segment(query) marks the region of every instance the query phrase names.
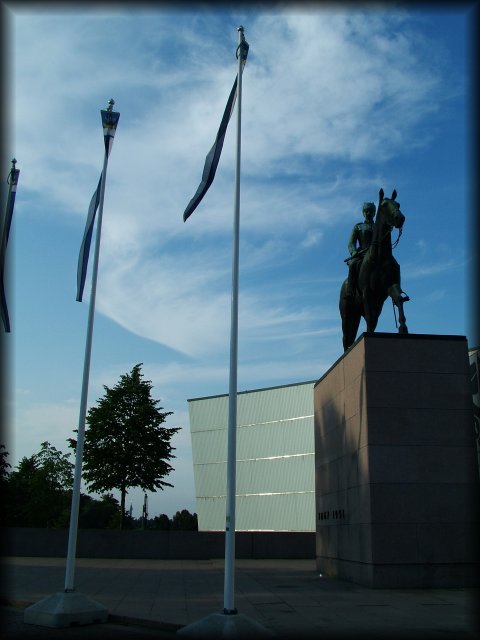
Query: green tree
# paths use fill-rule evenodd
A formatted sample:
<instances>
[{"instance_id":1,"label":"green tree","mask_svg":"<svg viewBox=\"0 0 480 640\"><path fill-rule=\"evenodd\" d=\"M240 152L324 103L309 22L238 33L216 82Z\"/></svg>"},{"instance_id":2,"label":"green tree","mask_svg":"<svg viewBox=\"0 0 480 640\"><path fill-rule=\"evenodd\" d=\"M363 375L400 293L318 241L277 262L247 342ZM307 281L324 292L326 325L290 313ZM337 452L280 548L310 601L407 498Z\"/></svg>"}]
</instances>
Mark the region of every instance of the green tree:
<instances>
[{"instance_id":1,"label":"green tree","mask_svg":"<svg viewBox=\"0 0 480 640\"><path fill-rule=\"evenodd\" d=\"M167 462L175 457L169 440L180 428L168 428L162 425L171 412L165 412L158 406L161 401L151 398L152 383L144 380L140 363L133 367L130 373L122 375L118 383L112 389L104 385L105 395L97 401L97 406L90 409L87 415L83 459L83 477L90 490L97 493L119 490L121 497L120 503L121 515L120 529L124 527L126 494L129 488L140 487L145 491L155 491L173 485L163 480L174 468ZM70 439L70 446L76 449L76 440Z\"/></svg>"},{"instance_id":2,"label":"green tree","mask_svg":"<svg viewBox=\"0 0 480 640\"><path fill-rule=\"evenodd\" d=\"M79 528L84 529L105 529L118 528L121 519L120 506L117 499L110 494L104 494L100 499L96 499L91 496L85 495L81 495L80 503L79 522Z\"/></svg>"},{"instance_id":3,"label":"green tree","mask_svg":"<svg viewBox=\"0 0 480 640\"><path fill-rule=\"evenodd\" d=\"M171 528L174 530L187 530L198 531L197 513L191 514L188 510L184 509L180 512L178 510L172 519L172 524Z\"/></svg>"},{"instance_id":4,"label":"green tree","mask_svg":"<svg viewBox=\"0 0 480 640\"><path fill-rule=\"evenodd\" d=\"M6 484L5 508L4 512L6 525L11 526L44 527L49 526L61 526L62 514L68 507L71 499L71 488L73 484L73 465L68 459L71 454L63 454L46 441L41 444L40 452L29 457L23 457L16 469L9 474Z\"/></svg>"},{"instance_id":5,"label":"green tree","mask_svg":"<svg viewBox=\"0 0 480 640\"><path fill-rule=\"evenodd\" d=\"M7 458L9 454L6 450L6 446L0 443L0 480L2 483L7 480L9 475L8 468L11 468L11 465L7 462Z\"/></svg>"},{"instance_id":6,"label":"green tree","mask_svg":"<svg viewBox=\"0 0 480 640\"><path fill-rule=\"evenodd\" d=\"M161 514L158 516L156 516L151 520L149 522L154 529L167 530L171 529L171 525L172 523L169 517L165 514Z\"/></svg>"}]
</instances>

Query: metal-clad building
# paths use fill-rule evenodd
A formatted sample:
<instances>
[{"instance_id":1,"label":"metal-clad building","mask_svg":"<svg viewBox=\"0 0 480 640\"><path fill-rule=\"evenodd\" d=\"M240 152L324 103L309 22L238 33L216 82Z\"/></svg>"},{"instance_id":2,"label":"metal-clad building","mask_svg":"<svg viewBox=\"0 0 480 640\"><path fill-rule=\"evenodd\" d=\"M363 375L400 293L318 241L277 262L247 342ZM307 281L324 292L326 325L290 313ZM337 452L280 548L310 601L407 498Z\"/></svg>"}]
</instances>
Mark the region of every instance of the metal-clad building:
<instances>
[{"instance_id":1,"label":"metal-clad building","mask_svg":"<svg viewBox=\"0 0 480 640\"><path fill-rule=\"evenodd\" d=\"M236 526L237 530L315 531L315 480L314 447L313 392L314 381L304 383L240 392L237 399ZM225 530L228 396L223 395L188 400L198 521L200 530Z\"/></svg>"}]
</instances>

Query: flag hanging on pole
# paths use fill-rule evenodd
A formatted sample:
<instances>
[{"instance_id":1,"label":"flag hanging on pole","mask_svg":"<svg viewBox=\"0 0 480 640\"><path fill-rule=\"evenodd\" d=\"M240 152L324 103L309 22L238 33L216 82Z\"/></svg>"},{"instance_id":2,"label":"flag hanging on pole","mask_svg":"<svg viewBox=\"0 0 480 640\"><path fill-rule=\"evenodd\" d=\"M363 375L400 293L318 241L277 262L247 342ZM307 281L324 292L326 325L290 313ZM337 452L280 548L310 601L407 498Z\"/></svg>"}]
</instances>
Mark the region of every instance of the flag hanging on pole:
<instances>
[{"instance_id":1,"label":"flag hanging on pole","mask_svg":"<svg viewBox=\"0 0 480 640\"><path fill-rule=\"evenodd\" d=\"M225 109L215 141L212 147L206 157L201 181L197 190L184 212L183 217L184 223L197 207L205 195L212 183L216 172L222 150L227 129L235 104L237 92L237 88L238 74L237 74L228 99ZM245 42L244 52L242 52L242 63L245 64L248 51L248 44Z\"/></svg>"},{"instance_id":2,"label":"flag hanging on pole","mask_svg":"<svg viewBox=\"0 0 480 640\"><path fill-rule=\"evenodd\" d=\"M12 160L12 167L7 181L9 184L9 197L7 205L5 220L5 224L3 232L4 240L4 246L7 246L11 225L15 200L20 170L16 169L15 166L17 161L14 157ZM2 261L2 269L4 263ZM1 256L4 260L4 255Z\"/></svg>"},{"instance_id":3,"label":"flag hanging on pole","mask_svg":"<svg viewBox=\"0 0 480 640\"><path fill-rule=\"evenodd\" d=\"M76 300L81 302L86 278L88 263L91 242L92 236L96 213L99 205L100 194L100 190L103 174L102 172L96 189L91 200L88 212L86 224L78 261L77 276L77 295Z\"/></svg>"},{"instance_id":4,"label":"flag hanging on pole","mask_svg":"<svg viewBox=\"0 0 480 640\"><path fill-rule=\"evenodd\" d=\"M76 300L81 302L82 300L87 271L91 242L96 214L100 200L101 186L103 175L102 171L99 182L90 202L84 234L79 255L77 271L77 295ZM111 150L120 113L112 111L113 101L111 101L111 106L106 110L101 110L102 121L106 156L108 158Z\"/></svg>"},{"instance_id":5,"label":"flag hanging on pole","mask_svg":"<svg viewBox=\"0 0 480 640\"><path fill-rule=\"evenodd\" d=\"M7 304L4 283L4 274L6 255L6 251L9 237L12 220L18 180L20 171L15 168L16 161L15 157L12 161L12 167L7 180L9 187L1 240L0 276L0 298L1 314L5 330L8 334L10 331L10 324Z\"/></svg>"}]
</instances>

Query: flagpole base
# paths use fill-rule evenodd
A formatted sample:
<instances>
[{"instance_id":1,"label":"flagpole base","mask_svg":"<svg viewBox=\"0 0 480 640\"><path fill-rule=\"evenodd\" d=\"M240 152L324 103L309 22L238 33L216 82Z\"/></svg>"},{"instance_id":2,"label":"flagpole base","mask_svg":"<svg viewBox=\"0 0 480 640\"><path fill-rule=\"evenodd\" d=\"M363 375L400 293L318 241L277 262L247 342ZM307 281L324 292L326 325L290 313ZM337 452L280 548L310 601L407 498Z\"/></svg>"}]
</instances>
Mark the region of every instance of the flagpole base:
<instances>
[{"instance_id":1,"label":"flagpole base","mask_svg":"<svg viewBox=\"0 0 480 640\"><path fill-rule=\"evenodd\" d=\"M86 625L106 622L108 618L108 610L97 602L80 593L73 592L57 592L30 606L24 610L24 623L29 624L54 628L63 628L75 625Z\"/></svg>"},{"instance_id":2,"label":"flagpole base","mask_svg":"<svg viewBox=\"0 0 480 640\"><path fill-rule=\"evenodd\" d=\"M213 613L202 619L186 626L177 631L176 635L182 636L186 638L203 638L207 639L228 638L239 639L272 638L277 636L272 630L266 628L256 621L242 614Z\"/></svg>"}]
</instances>

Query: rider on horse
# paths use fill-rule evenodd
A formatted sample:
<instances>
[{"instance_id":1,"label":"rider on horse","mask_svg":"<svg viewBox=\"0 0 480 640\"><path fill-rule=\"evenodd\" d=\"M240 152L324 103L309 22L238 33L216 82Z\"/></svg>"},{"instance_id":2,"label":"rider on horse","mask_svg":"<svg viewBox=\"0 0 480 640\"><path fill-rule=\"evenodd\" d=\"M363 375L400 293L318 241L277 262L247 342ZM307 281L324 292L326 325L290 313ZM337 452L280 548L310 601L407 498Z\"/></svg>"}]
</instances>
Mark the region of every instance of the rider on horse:
<instances>
[{"instance_id":1,"label":"rider on horse","mask_svg":"<svg viewBox=\"0 0 480 640\"><path fill-rule=\"evenodd\" d=\"M374 225L374 218L376 211L375 203L370 202L364 202L362 211L365 221L354 225L348 244L348 247L351 257L346 260L349 270L345 298L354 299L357 283L359 270L364 256L372 241Z\"/></svg>"}]
</instances>

